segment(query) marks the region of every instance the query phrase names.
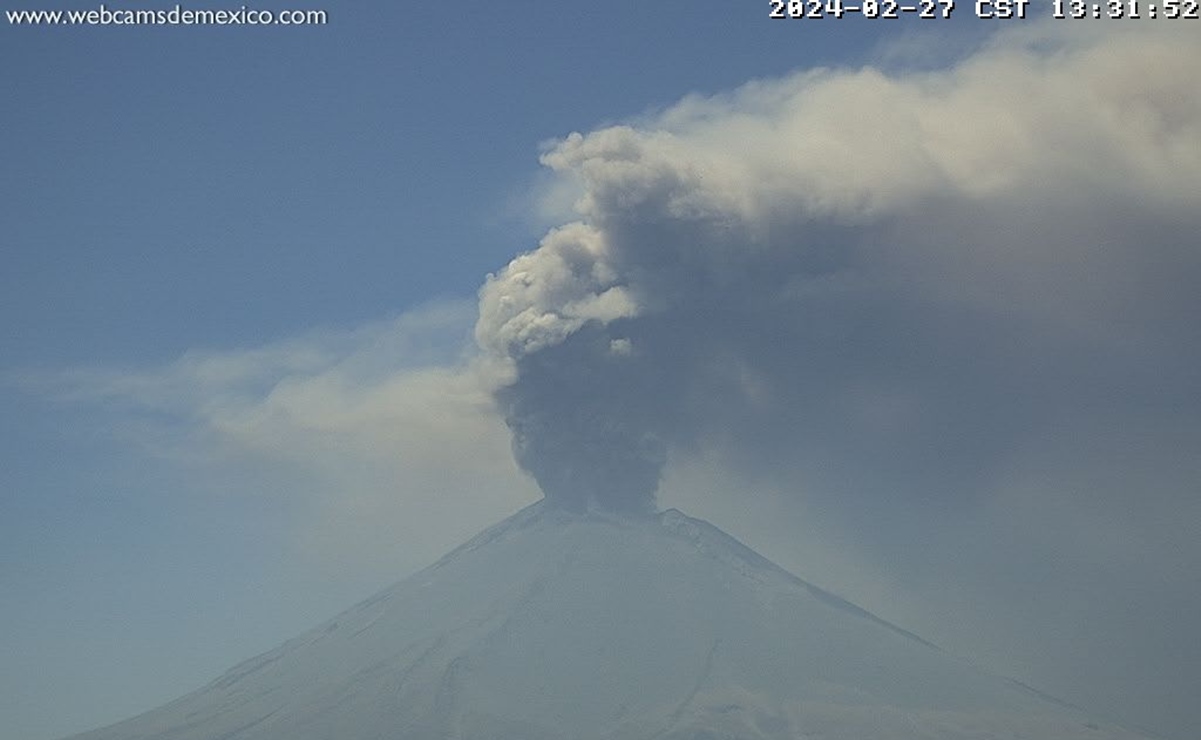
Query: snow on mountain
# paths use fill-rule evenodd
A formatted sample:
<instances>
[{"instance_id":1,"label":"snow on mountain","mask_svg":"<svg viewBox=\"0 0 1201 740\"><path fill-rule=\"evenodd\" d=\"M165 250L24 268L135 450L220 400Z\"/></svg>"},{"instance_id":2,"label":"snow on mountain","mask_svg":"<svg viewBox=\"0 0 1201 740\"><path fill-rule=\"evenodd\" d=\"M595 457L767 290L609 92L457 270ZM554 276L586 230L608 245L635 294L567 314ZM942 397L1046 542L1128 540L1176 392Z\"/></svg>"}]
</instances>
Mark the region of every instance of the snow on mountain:
<instances>
[{"instance_id":1,"label":"snow on mountain","mask_svg":"<svg viewBox=\"0 0 1201 740\"><path fill-rule=\"evenodd\" d=\"M538 503L476 536L437 563L268 653L245 662L188 696L116 725L77 736L76 740L603 740L778 740L1131 740L1141 736L1100 724L1017 683L982 672L914 636L784 571L714 527L674 511L638 518L569 513Z\"/></svg>"}]
</instances>

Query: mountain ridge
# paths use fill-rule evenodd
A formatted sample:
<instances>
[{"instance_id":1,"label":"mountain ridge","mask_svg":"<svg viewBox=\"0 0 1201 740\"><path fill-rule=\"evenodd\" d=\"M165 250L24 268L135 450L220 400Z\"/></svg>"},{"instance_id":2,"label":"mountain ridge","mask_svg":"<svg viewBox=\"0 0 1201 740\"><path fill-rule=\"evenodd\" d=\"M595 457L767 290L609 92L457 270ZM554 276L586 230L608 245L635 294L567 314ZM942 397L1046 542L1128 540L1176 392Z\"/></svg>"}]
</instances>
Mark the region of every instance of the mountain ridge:
<instances>
[{"instance_id":1,"label":"mountain ridge","mask_svg":"<svg viewBox=\"0 0 1201 740\"><path fill-rule=\"evenodd\" d=\"M913 634L777 566L717 527L674 510L632 517L592 512L566 512L541 501L482 531L428 567L268 652L240 663L196 692L117 725L76 736L75 740L415 740L454 739L698 740L702 738L864 740L926 739L1133 740L1141 736L1100 723L1017 682L985 673Z\"/></svg>"}]
</instances>

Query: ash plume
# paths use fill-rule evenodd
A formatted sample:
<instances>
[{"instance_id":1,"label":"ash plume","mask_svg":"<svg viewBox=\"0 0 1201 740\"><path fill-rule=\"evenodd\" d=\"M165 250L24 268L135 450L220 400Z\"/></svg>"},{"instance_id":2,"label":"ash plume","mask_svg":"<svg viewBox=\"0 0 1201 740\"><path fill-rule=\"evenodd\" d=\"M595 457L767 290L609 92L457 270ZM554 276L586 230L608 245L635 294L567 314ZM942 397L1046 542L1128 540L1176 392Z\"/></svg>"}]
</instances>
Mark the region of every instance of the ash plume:
<instances>
[{"instance_id":1,"label":"ash plume","mask_svg":"<svg viewBox=\"0 0 1201 740\"><path fill-rule=\"evenodd\" d=\"M548 499L570 508L649 512L670 454L704 447L719 448L732 463L833 492L900 500L965 500L998 487L997 471L1020 457L1026 440L1050 433L1068 407L1094 410L1078 431L1087 436L1123 415L1122 400L1140 397L1157 408L1197 409L1184 385L1135 382L1139 367L1183 367L1198 303L1201 257L1195 248L1201 176L1201 100L1188 72L1201 64L1199 44L1178 29L1160 24L1125 36L1006 33L947 70L890 76L873 69L815 71L751 84L726 96L689 98L651 119L567 137L543 155L542 162L579 193L577 220L550 232L535 250L514 260L481 288L477 343L509 368L510 382L497 393L519 464L536 479Z\"/></svg>"}]
</instances>

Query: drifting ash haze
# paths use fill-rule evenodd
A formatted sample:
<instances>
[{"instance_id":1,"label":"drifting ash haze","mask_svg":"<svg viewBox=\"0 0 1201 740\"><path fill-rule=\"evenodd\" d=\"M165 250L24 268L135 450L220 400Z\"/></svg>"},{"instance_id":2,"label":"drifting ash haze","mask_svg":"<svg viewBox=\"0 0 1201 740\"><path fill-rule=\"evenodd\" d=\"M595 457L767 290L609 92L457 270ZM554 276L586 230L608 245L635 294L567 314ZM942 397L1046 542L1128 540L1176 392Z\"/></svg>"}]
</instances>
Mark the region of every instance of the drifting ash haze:
<instances>
[{"instance_id":1,"label":"drifting ash haze","mask_svg":"<svg viewBox=\"0 0 1201 740\"><path fill-rule=\"evenodd\" d=\"M485 531L429 568L273 651L241 664L192 695L113 727L78 736L77 740L540 740L720 740L967 740L1136 740L1136 734L1101 725L1014 682L987 675L845 601L788 574L715 528L672 510L653 517L624 517L571 513L544 501Z\"/></svg>"}]
</instances>

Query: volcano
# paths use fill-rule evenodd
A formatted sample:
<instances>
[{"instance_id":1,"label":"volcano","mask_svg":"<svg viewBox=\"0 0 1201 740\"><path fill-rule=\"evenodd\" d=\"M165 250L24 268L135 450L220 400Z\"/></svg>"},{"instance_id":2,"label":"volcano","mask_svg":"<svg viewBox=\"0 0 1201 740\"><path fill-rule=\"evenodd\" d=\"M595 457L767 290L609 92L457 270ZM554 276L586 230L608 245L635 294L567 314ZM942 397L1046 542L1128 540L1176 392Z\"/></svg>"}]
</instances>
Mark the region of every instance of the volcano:
<instances>
[{"instance_id":1,"label":"volcano","mask_svg":"<svg viewBox=\"0 0 1201 740\"><path fill-rule=\"evenodd\" d=\"M204 688L141 716L78 736L75 740L449 740L800 740L1133 740L1138 734L1102 723L1018 683L986 673L852 604L781 569L713 526L673 510L639 517L567 512L543 501L480 533L437 563L277 648L237 666Z\"/></svg>"}]
</instances>

